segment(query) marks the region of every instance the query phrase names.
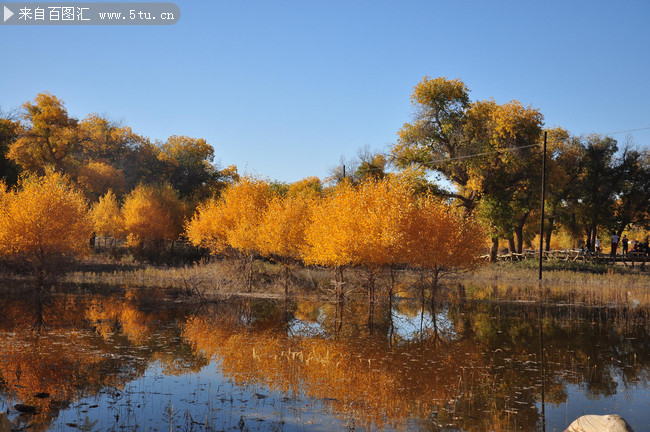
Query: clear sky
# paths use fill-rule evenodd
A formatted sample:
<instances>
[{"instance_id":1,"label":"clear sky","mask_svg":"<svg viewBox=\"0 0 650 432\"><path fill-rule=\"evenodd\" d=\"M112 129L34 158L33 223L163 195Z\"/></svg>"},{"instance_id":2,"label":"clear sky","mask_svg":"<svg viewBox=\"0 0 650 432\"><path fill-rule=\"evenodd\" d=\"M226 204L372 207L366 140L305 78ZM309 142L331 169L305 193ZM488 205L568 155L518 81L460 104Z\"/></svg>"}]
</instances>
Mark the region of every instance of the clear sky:
<instances>
[{"instance_id":1,"label":"clear sky","mask_svg":"<svg viewBox=\"0 0 650 432\"><path fill-rule=\"evenodd\" d=\"M474 1L448 0L440 1L274 0L177 1L183 16L174 26L0 26L0 107L6 111L34 98L38 92L49 91L63 100L70 114L80 118L94 112L108 116L153 139L164 139L173 134L205 138L214 148L221 165L237 164L241 171L289 182L311 175L324 177L341 156L353 157L360 146L382 151L396 139L396 132L412 113L409 97L413 87L423 76L461 78L470 89L472 99L494 98L498 103L515 99L542 110L547 126L563 126L574 134L605 133L650 126L650 1ZM650 129L630 134L638 146L650 146ZM613 136L624 142L626 133Z\"/></svg>"}]
</instances>

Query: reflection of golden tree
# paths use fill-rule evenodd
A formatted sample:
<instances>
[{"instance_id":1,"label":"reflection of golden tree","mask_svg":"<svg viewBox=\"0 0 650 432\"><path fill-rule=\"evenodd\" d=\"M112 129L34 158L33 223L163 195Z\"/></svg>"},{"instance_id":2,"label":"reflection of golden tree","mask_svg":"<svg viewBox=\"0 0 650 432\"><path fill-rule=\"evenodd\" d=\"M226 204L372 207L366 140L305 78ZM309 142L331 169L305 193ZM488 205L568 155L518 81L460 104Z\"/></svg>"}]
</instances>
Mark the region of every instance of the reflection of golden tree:
<instances>
[{"instance_id":1,"label":"reflection of golden tree","mask_svg":"<svg viewBox=\"0 0 650 432\"><path fill-rule=\"evenodd\" d=\"M155 312L144 312L140 307L142 300L138 294L129 293L124 297L98 297L92 300L71 296L51 297L21 296L17 299L0 298L1 319L0 324L0 375L3 391L10 400L36 407L38 414L34 420L44 431L59 409L80 398L92 395L107 387L122 389L127 382L140 376L151 361L160 361L167 374L189 369L195 371L205 365L205 359L195 356L186 344L178 344L178 336L173 329L162 331L152 326L155 322L166 322L172 317L170 309L157 308ZM127 355L134 345L139 347L137 358ZM48 397L38 398L38 393L47 393ZM155 341L148 337L156 331ZM40 329L33 325L42 322Z\"/></svg>"},{"instance_id":2,"label":"reflection of golden tree","mask_svg":"<svg viewBox=\"0 0 650 432\"><path fill-rule=\"evenodd\" d=\"M108 302L103 299L100 300L96 299L91 301L85 315L87 319L91 322L97 332L105 339L112 335L118 326L131 342L136 343L140 343L146 340L149 336L150 332L150 328L146 323L146 317L144 313L138 310L137 306L125 299L113 298L113 301Z\"/></svg>"},{"instance_id":3,"label":"reflection of golden tree","mask_svg":"<svg viewBox=\"0 0 650 432\"><path fill-rule=\"evenodd\" d=\"M301 393L309 397L328 400L339 414L345 417L354 416L367 427L381 427L387 424L402 425L414 414L426 415L433 410L437 410L449 400L457 396L459 376L462 372L463 379L475 382L483 378L485 373L480 360L480 354L473 345L463 342L448 342L443 349L427 345L414 345L391 350L386 347L385 342L365 338L336 340L319 337L290 337L273 330L253 331L205 317L195 317L184 324L183 335L197 349L212 357L220 359L223 372L239 384L261 383L271 389L291 393Z\"/></svg>"}]
</instances>

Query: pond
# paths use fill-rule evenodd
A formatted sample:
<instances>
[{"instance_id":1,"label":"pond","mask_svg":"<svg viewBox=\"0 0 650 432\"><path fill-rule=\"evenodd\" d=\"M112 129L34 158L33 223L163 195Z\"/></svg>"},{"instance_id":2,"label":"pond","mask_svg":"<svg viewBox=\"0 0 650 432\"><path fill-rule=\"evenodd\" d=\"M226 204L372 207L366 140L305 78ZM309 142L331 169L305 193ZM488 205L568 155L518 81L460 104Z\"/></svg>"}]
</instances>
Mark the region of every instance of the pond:
<instances>
[{"instance_id":1,"label":"pond","mask_svg":"<svg viewBox=\"0 0 650 432\"><path fill-rule=\"evenodd\" d=\"M648 310L640 307L621 308L516 302L460 301L424 309L418 300L396 299L390 311L386 304L370 309L365 302L337 303L296 298L275 300L234 297L209 303L184 302L153 290L127 289L123 292L103 295L55 294L40 297L20 290L6 292L0 300L0 412L8 410L9 418L19 430L146 431L312 431L331 430L562 431L576 418L584 414L620 414L639 432L650 424L648 376L650 370Z\"/></svg>"}]
</instances>

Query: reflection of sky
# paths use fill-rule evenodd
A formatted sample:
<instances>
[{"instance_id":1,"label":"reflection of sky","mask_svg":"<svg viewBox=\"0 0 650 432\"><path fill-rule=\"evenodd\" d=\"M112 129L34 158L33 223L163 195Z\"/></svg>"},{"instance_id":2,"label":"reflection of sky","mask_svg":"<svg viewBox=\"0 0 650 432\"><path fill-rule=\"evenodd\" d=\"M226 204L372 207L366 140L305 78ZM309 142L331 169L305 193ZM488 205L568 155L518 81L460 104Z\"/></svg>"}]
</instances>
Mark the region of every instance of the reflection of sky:
<instances>
[{"instance_id":1,"label":"reflection of sky","mask_svg":"<svg viewBox=\"0 0 650 432\"><path fill-rule=\"evenodd\" d=\"M241 418L249 431L268 430L296 431L305 429L316 431L345 430L345 425L337 418L329 413L325 403L284 394L259 386L238 387L220 373L218 362L213 362L197 373L189 373L177 375L165 375L161 363L153 363L142 377L129 383L121 390L104 391L97 395L74 402L70 408L61 411L49 430L56 431L65 431L73 429L70 425L94 424L91 430L171 430L170 419L174 426L173 430L184 430L192 424L195 430L204 430L207 421L210 426L207 430L239 430L239 423Z\"/></svg>"},{"instance_id":2,"label":"reflection of sky","mask_svg":"<svg viewBox=\"0 0 650 432\"><path fill-rule=\"evenodd\" d=\"M298 336L307 336L305 337L325 335L326 331L322 324L318 322L305 321L297 319L295 319L290 322L289 329L289 335Z\"/></svg>"},{"instance_id":3,"label":"reflection of sky","mask_svg":"<svg viewBox=\"0 0 650 432\"><path fill-rule=\"evenodd\" d=\"M632 427L635 432L650 431L650 413L649 409L650 391L646 382L638 385L628 385L627 389L618 375L612 375L617 385L617 391L615 395L589 397L585 397L586 389L582 385L566 384L567 402L557 405L547 403L545 408L547 432L563 431L578 417L591 414L597 415L616 414L624 418ZM541 414L541 408L538 403L538 409Z\"/></svg>"},{"instance_id":4,"label":"reflection of sky","mask_svg":"<svg viewBox=\"0 0 650 432\"><path fill-rule=\"evenodd\" d=\"M397 306L393 311L393 323L396 335L403 340L412 340L418 337L421 333L421 331L426 333L434 331L434 324L431 315L429 311L410 316L400 312ZM438 332L443 333L449 338L453 338L455 335L453 324L448 317L448 309L445 307L436 313L436 323Z\"/></svg>"}]
</instances>

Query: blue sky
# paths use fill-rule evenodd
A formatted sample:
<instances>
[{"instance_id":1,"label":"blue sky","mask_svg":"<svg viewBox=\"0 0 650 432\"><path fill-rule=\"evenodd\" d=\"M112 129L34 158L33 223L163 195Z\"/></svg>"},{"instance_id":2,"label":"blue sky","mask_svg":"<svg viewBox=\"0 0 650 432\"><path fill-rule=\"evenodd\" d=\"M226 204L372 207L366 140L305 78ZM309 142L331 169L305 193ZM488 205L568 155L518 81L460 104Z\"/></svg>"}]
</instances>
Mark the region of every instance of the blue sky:
<instances>
[{"instance_id":1,"label":"blue sky","mask_svg":"<svg viewBox=\"0 0 650 432\"><path fill-rule=\"evenodd\" d=\"M542 110L547 126L563 126L575 134L612 132L650 126L650 1L635 1L397 1L176 1L183 16L174 26L0 26L0 107L6 111L34 98L38 92L48 91L63 99L70 114L82 118L92 112L104 114L155 140L175 134L206 138L223 166L235 163L243 171L286 182L312 175L324 177L342 155L350 159L361 146L384 151L396 138L396 131L411 117L410 92L422 76L461 78L470 89L472 99L494 98L498 103L515 99ZM650 147L650 130L631 133L636 144ZM623 142L628 134L618 134L613 136Z\"/></svg>"}]
</instances>

